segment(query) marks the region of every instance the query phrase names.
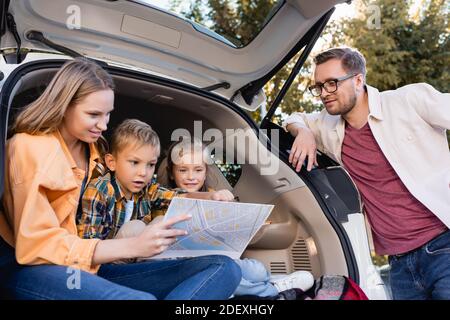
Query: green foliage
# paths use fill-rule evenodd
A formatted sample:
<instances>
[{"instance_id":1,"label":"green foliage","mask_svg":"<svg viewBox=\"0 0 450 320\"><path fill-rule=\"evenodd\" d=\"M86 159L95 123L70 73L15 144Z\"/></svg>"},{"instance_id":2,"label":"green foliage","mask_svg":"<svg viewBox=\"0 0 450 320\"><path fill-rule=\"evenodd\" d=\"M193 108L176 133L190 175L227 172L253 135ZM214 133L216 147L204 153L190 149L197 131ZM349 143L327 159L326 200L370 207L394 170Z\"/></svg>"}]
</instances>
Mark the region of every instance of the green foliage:
<instances>
[{"instance_id":1,"label":"green foliage","mask_svg":"<svg viewBox=\"0 0 450 320\"><path fill-rule=\"evenodd\" d=\"M417 14L411 16L410 9L413 1L380 0L370 1L370 5L380 9L380 26L374 27L371 23L374 12L363 4L359 4L357 17L336 21L328 26L326 32L333 35L331 46L348 45L359 49L367 59L367 82L382 91L393 89L411 83L426 82L443 92L450 92L450 75L449 71L450 55L448 3L444 0L423 1L421 8Z\"/></svg>"},{"instance_id":2,"label":"green foliage","mask_svg":"<svg viewBox=\"0 0 450 320\"><path fill-rule=\"evenodd\" d=\"M367 83L382 91L396 88L410 83L427 82L442 92L450 92L450 71L449 10L448 0L422 0L418 11L411 14L412 0L399 1L395 0L356 1L357 13L355 17L333 21L327 26L322 37L324 44L320 49L345 45L357 48L365 55L367 62ZM276 8L276 0L195 0L184 14L224 36L238 45L246 44L252 40ZM295 111L311 112L323 108L311 96L306 89L310 81L312 69L309 57L285 96L273 121L280 123L282 118ZM279 92L298 58L299 53L267 83L264 89L267 96L267 108L269 108ZM380 25L374 26L374 9L380 10ZM261 109L250 114L257 123L261 120ZM181 0L173 0L174 6L180 5Z\"/></svg>"},{"instance_id":3,"label":"green foliage","mask_svg":"<svg viewBox=\"0 0 450 320\"><path fill-rule=\"evenodd\" d=\"M186 14L186 18L187 18L196 22L202 22L203 20L203 16L201 6L201 0L195 0L190 6L190 8L188 12ZM173 8L174 6L175 8L181 4L181 0L177 1L179 2L173 4Z\"/></svg>"},{"instance_id":4,"label":"green foliage","mask_svg":"<svg viewBox=\"0 0 450 320\"><path fill-rule=\"evenodd\" d=\"M311 72L312 67L310 59L308 59L303 66L301 71L295 79L281 102L279 108L281 114L275 115L275 119L272 119L273 122L281 124L281 120L284 116L297 111L300 112L311 112L320 110L323 106L321 104L315 103L307 89L311 82ZM296 55L268 82L264 88L267 98L267 105L271 106L292 70L301 53L301 52ZM259 113L252 115L257 122L259 119Z\"/></svg>"},{"instance_id":5,"label":"green foliage","mask_svg":"<svg viewBox=\"0 0 450 320\"><path fill-rule=\"evenodd\" d=\"M370 26L372 13L363 3L359 3L357 17L335 21L327 26L326 33L333 35L330 47L345 45L357 48L365 55L367 62L367 83L377 88L381 91L393 89L412 83L425 82L430 84L442 92L450 92L450 50L449 7L448 0L434 0L422 1L420 8L416 13L411 14L410 9L414 1L374 0L369 4L380 8L380 25L377 29ZM447 135L450 147L450 134L447 130Z\"/></svg>"},{"instance_id":6,"label":"green foliage","mask_svg":"<svg viewBox=\"0 0 450 320\"><path fill-rule=\"evenodd\" d=\"M187 11L182 11L183 15L192 20L208 27L215 32L225 37L239 47L246 45L256 36L263 26L277 9L277 4L282 2L275 0L242 0L238 1L226 0L194 0ZM176 11L182 4L180 0L172 0L172 9Z\"/></svg>"},{"instance_id":7,"label":"green foliage","mask_svg":"<svg viewBox=\"0 0 450 320\"><path fill-rule=\"evenodd\" d=\"M243 0L239 1L221 0L195 0L191 5L188 11L182 14L193 20L204 25L208 25L210 29L223 36L237 45L245 44L249 43L276 10L278 1L272 0ZM289 90L282 103L280 111L285 114L289 114L295 111L301 110L309 112L316 110L318 106L308 100L299 107L299 101L305 100L303 97L309 78L311 64L308 62L301 72L303 76L297 77ZM264 88L267 96L267 106L270 106L278 94L296 62L300 54L297 54L287 65L278 72ZM253 119L258 123L262 120L260 114L260 110L250 114ZM281 115L276 115L276 122L281 122ZM178 2L174 1L174 7L179 6ZM236 37L240 42L236 43Z\"/></svg>"},{"instance_id":8,"label":"green foliage","mask_svg":"<svg viewBox=\"0 0 450 320\"><path fill-rule=\"evenodd\" d=\"M215 163L226 179L229 183L231 187L234 187L238 181L241 175L242 171L242 166L238 164L223 163L223 162L216 161Z\"/></svg>"}]
</instances>

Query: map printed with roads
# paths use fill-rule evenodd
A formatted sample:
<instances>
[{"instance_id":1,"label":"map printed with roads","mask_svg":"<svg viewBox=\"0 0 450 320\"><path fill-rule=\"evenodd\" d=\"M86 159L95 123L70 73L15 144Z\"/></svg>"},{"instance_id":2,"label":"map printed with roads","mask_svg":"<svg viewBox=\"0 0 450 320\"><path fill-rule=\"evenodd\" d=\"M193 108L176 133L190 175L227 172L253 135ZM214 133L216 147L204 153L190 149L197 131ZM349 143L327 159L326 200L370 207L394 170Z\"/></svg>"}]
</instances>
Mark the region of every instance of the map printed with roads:
<instances>
[{"instance_id":1,"label":"map printed with roads","mask_svg":"<svg viewBox=\"0 0 450 320\"><path fill-rule=\"evenodd\" d=\"M187 213L193 215L190 220L181 222L174 225L173 228L184 229L189 233L185 236L178 237L177 242L172 245L163 253L151 258L158 259L197 256L215 254L219 254L226 255L234 259L238 259L245 249L252 238L265 222L274 206L272 205L205 200L178 198L173 198L164 219L164 220L180 214Z\"/></svg>"}]
</instances>

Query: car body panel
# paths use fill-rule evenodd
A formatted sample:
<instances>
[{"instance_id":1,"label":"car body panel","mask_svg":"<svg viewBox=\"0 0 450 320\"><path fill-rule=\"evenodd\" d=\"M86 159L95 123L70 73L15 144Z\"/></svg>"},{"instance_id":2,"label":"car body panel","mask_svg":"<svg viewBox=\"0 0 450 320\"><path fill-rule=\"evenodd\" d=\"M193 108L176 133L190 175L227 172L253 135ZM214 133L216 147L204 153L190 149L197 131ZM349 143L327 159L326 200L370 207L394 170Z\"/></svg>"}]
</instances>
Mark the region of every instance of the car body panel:
<instances>
[{"instance_id":1,"label":"car body panel","mask_svg":"<svg viewBox=\"0 0 450 320\"><path fill-rule=\"evenodd\" d=\"M343 0L317 0L313 2L304 0L293 0L285 2L256 38L243 48L237 48L197 30L189 21L163 10L128 1L62 0L14 0L9 5L9 12L14 16L23 49L54 51L41 43L27 39L27 33L33 30L42 32L46 38L60 45L65 46L83 55L104 60L109 60L144 69L203 88L219 83L228 83L229 87L216 89L217 93L229 99L241 88L252 81L261 78L273 69L311 28L320 17ZM14 50L17 45L14 36L10 31L1 37L1 49L3 53ZM249 105L249 110L259 107ZM263 99L256 99L256 103L260 103ZM239 105L246 107L245 103Z\"/></svg>"}]
</instances>

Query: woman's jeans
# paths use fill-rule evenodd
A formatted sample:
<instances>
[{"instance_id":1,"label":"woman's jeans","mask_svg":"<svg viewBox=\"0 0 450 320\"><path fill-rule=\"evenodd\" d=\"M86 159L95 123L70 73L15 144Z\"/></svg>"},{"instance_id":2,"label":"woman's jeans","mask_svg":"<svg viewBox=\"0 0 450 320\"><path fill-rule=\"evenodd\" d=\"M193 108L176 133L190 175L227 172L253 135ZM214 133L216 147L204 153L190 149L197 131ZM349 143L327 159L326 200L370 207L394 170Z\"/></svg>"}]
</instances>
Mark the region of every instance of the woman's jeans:
<instances>
[{"instance_id":1,"label":"woman's jeans","mask_svg":"<svg viewBox=\"0 0 450 320\"><path fill-rule=\"evenodd\" d=\"M390 272L390 281L393 298L397 300L412 300L441 299L450 300L450 231L446 231L417 249L403 255L399 255L389 256Z\"/></svg>"},{"instance_id":2,"label":"woman's jeans","mask_svg":"<svg viewBox=\"0 0 450 320\"><path fill-rule=\"evenodd\" d=\"M200 300L213 299L227 299L233 294L241 279L240 269L234 261L226 256L215 255L187 259L167 260L149 260L141 262L128 264L106 264L102 265L97 275L92 274L65 266L50 265L25 266L17 264L13 249L0 238L0 299L52 299L63 300L68 299L91 300L99 299L103 300L126 299L143 300L165 299L180 300L196 299Z\"/></svg>"}]
</instances>

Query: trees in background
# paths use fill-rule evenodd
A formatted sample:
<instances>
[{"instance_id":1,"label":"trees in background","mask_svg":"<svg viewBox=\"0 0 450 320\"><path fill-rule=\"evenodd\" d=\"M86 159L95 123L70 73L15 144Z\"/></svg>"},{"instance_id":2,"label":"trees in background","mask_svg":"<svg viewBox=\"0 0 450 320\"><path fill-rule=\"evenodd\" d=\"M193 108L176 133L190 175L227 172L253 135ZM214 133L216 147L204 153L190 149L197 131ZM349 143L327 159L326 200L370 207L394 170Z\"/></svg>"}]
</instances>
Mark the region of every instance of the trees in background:
<instances>
[{"instance_id":1,"label":"trees in background","mask_svg":"<svg viewBox=\"0 0 450 320\"><path fill-rule=\"evenodd\" d=\"M339 21L335 21L328 26L327 33L332 35L330 46L335 46L344 44L358 48L365 56L367 60L367 82L381 90L393 89L411 83L426 82L443 92L450 92L450 71L449 11L450 9L448 0L419 1L420 5L415 11L413 5L417 1L376 0L365 3L370 3L370 7L366 6L364 2L357 2L357 15L352 18L345 18ZM371 21L374 11L369 9L375 7L379 8L380 23L377 27Z\"/></svg>"},{"instance_id":2,"label":"trees in background","mask_svg":"<svg viewBox=\"0 0 450 320\"><path fill-rule=\"evenodd\" d=\"M396 88L412 83L425 82L430 84L442 92L450 92L450 43L449 38L450 32L449 21L450 5L448 0L427 0L415 1L377 0L375 1L357 2L357 16L332 22L327 28L326 33L332 35L330 46L335 46L344 44L358 48L365 55L367 62L367 82L382 91ZM367 9L369 2L371 7L375 6L379 8L380 18L380 26L373 28L370 21L373 11ZM450 147L450 131L446 132Z\"/></svg>"},{"instance_id":3,"label":"trees in background","mask_svg":"<svg viewBox=\"0 0 450 320\"><path fill-rule=\"evenodd\" d=\"M367 58L367 82L382 91L399 87L410 83L427 82L442 92L450 92L450 78L449 5L448 0L407 0L403 1L391 0L356 0L356 16L332 21L326 28L322 37L313 51L325 50L330 47L346 45L358 48ZM272 0L193 0L189 8L185 10L184 15L220 34L239 46L247 44L255 35L264 23L278 1ZM323 108L306 91L311 73L311 58L309 58L280 105L281 114L277 114L278 120L284 114L289 114L296 110L309 112ZM294 57L265 87L269 107L277 95L295 62ZM260 121L260 109L251 115L256 122ZM172 7L176 8L181 6L182 0L173 0Z\"/></svg>"}]
</instances>

